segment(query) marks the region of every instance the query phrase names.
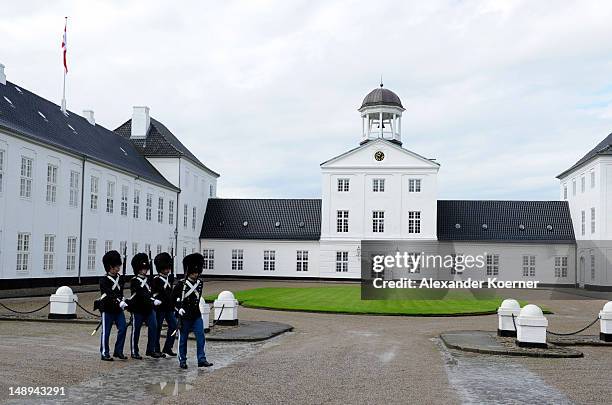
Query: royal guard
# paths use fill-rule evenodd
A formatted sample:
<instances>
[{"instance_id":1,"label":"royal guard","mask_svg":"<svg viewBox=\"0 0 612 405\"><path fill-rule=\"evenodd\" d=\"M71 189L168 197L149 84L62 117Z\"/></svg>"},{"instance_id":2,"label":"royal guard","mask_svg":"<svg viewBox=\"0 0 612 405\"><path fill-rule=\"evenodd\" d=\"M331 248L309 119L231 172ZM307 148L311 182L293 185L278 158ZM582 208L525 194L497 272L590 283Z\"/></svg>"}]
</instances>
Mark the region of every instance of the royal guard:
<instances>
[{"instance_id":1,"label":"royal guard","mask_svg":"<svg viewBox=\"0 0 612 405\"><path fill-rule=\"evenodd\" d=\"M103 256L102 260L106 275L100 279L100 287L101 297L96 300L94 307L100 310L101 314L101 342L100 346L101 360L106 361L113 361L113 357L124 360L128 358L123 353L127 327L123 310L128 306L125 301L123 295L123 281L119 273L122 265L122 261L119 252L113 250L108 252ZM113 323L117 328L117 335L112 358L109 352L109 340Z\"/></svg>"},{"instance_id":2,"label":"royal guard","mask_svg":"<svg viewBox=\"0 0 612 405\"><path fill-rule=\"evenodd\" d=\"M157 326L157 334L155 342L155 351L160 353L160 342L162 325L165 319L167 326L167 332L164 346L161 352L170 356L178 355L172 350L174 345L177 323L174 311L174 306L172 300L172 290L173 278L170 273L173 266L173 259L166 251L157 255L154 259L155 268L158 273L154 278L152 284L152 289L153 297L162 303L155 307Z\"/></svg>"},{"instance_id":3,"label":"royal guard","mask_svg":"<svg viewBox=\"0 0 612 405\"><path fill-rule=\"evenodd\" d=\"M161 301L152 297L151 288L148 283L147 274L150 268L149 257L144 253L138 253L132 259L131 264L135 275L132 279L130 284L131 296L129 300L129 308L133 315L133 320L131 338L131 357L134 359L142 359L138 346L140 332L143 322L146 322L148 331L147 336L147 346L146 355L155 358L165 357L155 350L155 342L157 335L157 323L153 307L161 305Z\"/></svg>"},{"instance_id":4,"label":"royal guard","mask_svg":"<svg viewBox=\"0 0 612 405\"><path fill-rule=\"evenodd\" d=\"M179 320L178 332L179 330L179 364L181 368L187 369L187 342L189 333L193 332L196 339L198 367L209 367L214 364L207 361L205 351L205 340L203 322L199 304L202 293L203 285L199 277L203 269L204 259L202 255L198 253L194 253L186 256L183 260L183 267L186 278L178 282L173 291L173 299Z\"/></svg>"}]
</instances>

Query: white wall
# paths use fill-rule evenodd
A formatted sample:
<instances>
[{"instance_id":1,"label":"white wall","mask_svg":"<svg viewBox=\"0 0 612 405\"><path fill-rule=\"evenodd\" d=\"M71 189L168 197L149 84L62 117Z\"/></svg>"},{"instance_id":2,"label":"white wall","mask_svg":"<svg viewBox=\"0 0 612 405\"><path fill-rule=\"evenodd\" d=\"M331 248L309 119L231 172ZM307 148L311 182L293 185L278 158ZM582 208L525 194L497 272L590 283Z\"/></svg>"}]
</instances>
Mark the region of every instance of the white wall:
<instances>
[{"instance_id":1,"label":"white wall","mask_svg":"<svg viewBox=\"0 0 612 405\"><path fill-rule=\"evenodd\" d=\"M323 277L319 272L319 241L284 241L262 240L217 240L201 239L201 249L214 249L214 270L204 270L204 275L221 276L265 276L288 277ZM296 254L297 250L308 250L308 271L296 271ZM264 250L275 250L275 271L263 271ZM243 270L232 270L232 249L243 249Z\"/></svg>"}]
</instances>

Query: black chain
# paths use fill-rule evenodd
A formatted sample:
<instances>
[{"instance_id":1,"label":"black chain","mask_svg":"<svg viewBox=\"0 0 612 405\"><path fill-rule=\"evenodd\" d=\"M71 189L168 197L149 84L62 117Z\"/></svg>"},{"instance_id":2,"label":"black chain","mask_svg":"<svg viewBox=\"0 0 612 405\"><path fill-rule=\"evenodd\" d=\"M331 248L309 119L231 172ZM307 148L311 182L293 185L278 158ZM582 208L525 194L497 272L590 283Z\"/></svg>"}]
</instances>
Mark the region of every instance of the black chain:
<instances>
[{"instance_id":1,"label":"black chain","mask_svg":"<svg viewBox=\"0 0 612 405\"><path fill-rule=\"evenodd\" d=\"M79 301L74 301L78 307L86 313L92 316L99 317L101 316L99 315L91 312L86 309L77 302Z\"/></svg>"},{"instance_id":2,"label":"black chain","mask_svg":"<svg viewBox=\"0 0 612 405\"><path fill-rule=\"evenodd\" d=\"M211 327L214 327L219 321L222 315L225 305L222 305L222 308L220 312L219 316L216 321L213 321L213 323Z\"/></svg>"},{"instance_id":3,"label":"black chain","mask_svg":"<svg viewBox=\"0 0 612 405\"><path fill-rule=\"evenodd\" d=\"M600 319L599 316L597 316L594 321L593 321L585 327L575 332L568 333L564 333L552 332L547 330L547 333L552 335L559 336L569 336L577 334L584 331L594 325Z\"/></svg>"},{"instance_id":4,"label":"black chain","mask_svg":"<svg viewBox=\"0 0 612 405\"><path fill-rule=\"evenodd\" d=\"M40 311L50 305L50 302L47 303L43 306L37 309L30 311L19 311L12 309L8 307L4 304L0 302L0 306L1 306L11 312L18 314L29 314Z\"/></svg>"}]
</instances>

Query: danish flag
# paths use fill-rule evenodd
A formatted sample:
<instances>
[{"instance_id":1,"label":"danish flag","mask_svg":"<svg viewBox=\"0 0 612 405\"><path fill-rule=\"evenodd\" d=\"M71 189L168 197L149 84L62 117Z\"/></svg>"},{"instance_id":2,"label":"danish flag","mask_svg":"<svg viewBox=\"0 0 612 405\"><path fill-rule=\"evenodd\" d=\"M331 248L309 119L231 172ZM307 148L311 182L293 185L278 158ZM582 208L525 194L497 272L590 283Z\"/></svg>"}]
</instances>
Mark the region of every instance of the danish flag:
<instances>
[{"instance_id":1,"label":"danish flag","mask_svg":"<svg viewBox=\"0 0 612 405\"><path fill-rule=\"evenodd\" d=\"M68 71L67 64L67 30L66 32L67 24L67 18L66 16L65 26L62 41L63 59L64 69L65 67L65 73L69 72Z\"/></svg>"}]
</instances>

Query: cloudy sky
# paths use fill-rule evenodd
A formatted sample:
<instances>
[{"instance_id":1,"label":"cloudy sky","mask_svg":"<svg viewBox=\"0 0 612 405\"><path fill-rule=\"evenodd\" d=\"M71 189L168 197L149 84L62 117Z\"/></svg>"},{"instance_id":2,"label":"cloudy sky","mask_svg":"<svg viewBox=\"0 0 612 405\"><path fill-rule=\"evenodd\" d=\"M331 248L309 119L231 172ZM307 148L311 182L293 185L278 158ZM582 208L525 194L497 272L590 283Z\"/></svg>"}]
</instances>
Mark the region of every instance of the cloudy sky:
<instances>
[{"instance_id":1,"label":"cloudy sky","mask_svg":"<svg viewBox=\"0 0 612 405\"><path fill-rule=\"evenodd\" d=\"M60 44L65 15L69 16L69 69L67 91L68 107L75 112L94 108L97 121L112 130L130 117L132 105L150 105L152 116L166 124L206 165L221 173L219 195L225 197L320 197L320 163L359 144L361 123L357 110L363 97L376 86L382 73L385 86L399 94L406 109L402 125L404 147L440 162L439 198L472 199L558 199L557 176L612 131L612 2L455 1L371 2L333 1L224 1L172 2L151 0L144 2L17 2L3 4L0 16L0 62L6 65L7 79L59 104L61 98L62 72Z\"/></svg>"}]
</instances>

